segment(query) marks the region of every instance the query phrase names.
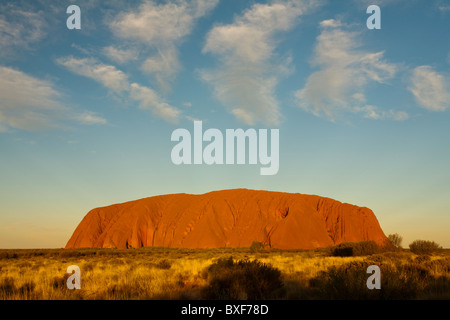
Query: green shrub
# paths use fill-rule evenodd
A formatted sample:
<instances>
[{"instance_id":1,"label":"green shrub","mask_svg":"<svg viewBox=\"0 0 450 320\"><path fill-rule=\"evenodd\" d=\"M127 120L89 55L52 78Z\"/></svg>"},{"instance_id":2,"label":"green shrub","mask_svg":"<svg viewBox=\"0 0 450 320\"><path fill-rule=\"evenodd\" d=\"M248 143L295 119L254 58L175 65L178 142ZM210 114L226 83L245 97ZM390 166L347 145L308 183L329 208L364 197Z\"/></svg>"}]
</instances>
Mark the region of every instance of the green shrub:
<instances>
[{"instance_id":1,"label":"green shrub","mask_svg":"<svg viewBox=\"0 0 450 320\"><path fill-rule=\"evenodd\" d=\"M410 251L416 254L430 254L438 251L443 248L438 244L433 241L421 240L415 240L409 245Z\"/></svg>"},{"instance_id":2,"label":"green shrub","mask_svg":"<svg viewBox=\"0 0 450 320\"><path fill-rule=\"evenodd\" d=\"M336 246L331 249L331 255L334 256L346 257L355 256L363 256L375 254L381 251L380 247L373 241L363 241L359 242L350 242L342 243Z\"/></svg>"},{"instance_id":3,"label":"green shrub","mask_svg":"<svg viewBox=\"0 0 450 320\"><path fill-rule=\"evenodd\" d=\"M207 273L208 285L204 289L202 294L205 299L245 300L257 300L274 298L282 289L281 272L277 269L256 260L252 261L246 260L241 260L235 263L231 257L227 259L220 259L209 267L206 272Z\"/></svg>"}]
</instances>

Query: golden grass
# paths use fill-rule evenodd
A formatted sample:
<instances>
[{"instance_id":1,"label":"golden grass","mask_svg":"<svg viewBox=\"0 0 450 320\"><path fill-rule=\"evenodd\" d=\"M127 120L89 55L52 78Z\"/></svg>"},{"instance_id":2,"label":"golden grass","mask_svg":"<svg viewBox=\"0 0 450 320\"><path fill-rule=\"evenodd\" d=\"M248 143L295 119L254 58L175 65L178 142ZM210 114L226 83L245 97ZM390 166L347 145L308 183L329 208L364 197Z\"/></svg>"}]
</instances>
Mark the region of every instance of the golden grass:
<instances>
[{"instance_id":1,"label":"golden grass","mask_svg":"<svg viewBox=\"0 0 450 320\"><path fill-rule=\"evenodd\" d=\"M59 249L45 250L0 250L0 300L11 299L55 300L78 299L202 299L201 289L208 285L206 270L217 259L232 256L235 260L246 259L257 259L280 270L282 275L285 290L282 299L307 299L314 298L316 292L310 281L325 272L331 267L340 267L352 262L361 262L371 259L384 264L399 265L423 261L445 261L442 263L430 264L429 270L437 289L422 298L450 298L450 289L447 287L450 279L449 252L425 258L406 251L402 252L388 253L367 257L330 257L325 250L305 251L293 251L271 250L254 253L249 248L193 249L144 248L126 250L102 249L90 249L68 250ZM71 265L78 265L81 270L81 290L67 290L66 285L66 268Z\"/></svg>"}]
</instances>

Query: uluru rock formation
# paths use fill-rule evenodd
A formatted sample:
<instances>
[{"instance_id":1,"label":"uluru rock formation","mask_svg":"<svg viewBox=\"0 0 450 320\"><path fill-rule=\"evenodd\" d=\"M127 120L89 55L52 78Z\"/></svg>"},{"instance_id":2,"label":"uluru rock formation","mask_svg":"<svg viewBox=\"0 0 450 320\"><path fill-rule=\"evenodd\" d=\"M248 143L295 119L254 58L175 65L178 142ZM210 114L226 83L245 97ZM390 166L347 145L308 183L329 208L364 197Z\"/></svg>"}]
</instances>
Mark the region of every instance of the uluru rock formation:
<instances>
[{"instance_id":1,"label":"uluru rock formation","mask_svg":"<svg viewBox=\"0 0 450 320\"><path fill-rule=\"evenodd\" d=\"M243 247L249 247L253 241L258 241L273 248L288 249L309 249L334 245L345 242L372 240L383 246L386 238L373 212L369 209L314 195L240 189L217 191L199 195L185 194L176 194L156 196L94 209L87 214L78 226L67 244L66 248L96 247L101 248L136 248L148 246L186 248Z\"/></svg>"}]
</instances>

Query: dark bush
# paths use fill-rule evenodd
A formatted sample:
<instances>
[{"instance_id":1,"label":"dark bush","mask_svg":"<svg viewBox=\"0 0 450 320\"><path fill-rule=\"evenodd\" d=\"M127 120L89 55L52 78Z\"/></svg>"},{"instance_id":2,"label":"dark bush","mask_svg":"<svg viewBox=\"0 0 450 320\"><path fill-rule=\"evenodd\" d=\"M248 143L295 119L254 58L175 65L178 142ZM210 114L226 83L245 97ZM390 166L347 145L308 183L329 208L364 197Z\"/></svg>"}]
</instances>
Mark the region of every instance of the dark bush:
<instances>
[{"instance_id":1,"label":"dark bush","mask_svg":"<svg viewBox=\"0 0 450 320\"><path fill-rule=\"evenodd\" d=\"M4 295L8 295L13 294L13 292L16 290L14 278L10 277L4 277L0 282L0 292L4 294Z\"/></svg>"},{"instance_id":2,"label":"dark bush","mask_svg":"<svg viewBox=\"0 0 450 320\"><path fill-rule=\"evenodd\" d=\"M370 275L367 272L367 267L373 263L365 260L365 262L351 262L338 267L334 266L310 280L311 287L318 288L320 298L325 299L338 299L364 300L379 299L385 300L406 299L415 299L418 295L430 282L431 278L427 269L417 264L409 264L401 265L396 267L390 264L380 264L381 276L381 290L373 289L371 290L367 288L367 280Z\"/></svg>"},{"instance_id":3,"label":"dark bush","mask_svg":"<svg viewBox=\"0 0 450 320\"><path fill-rule=\"evenodd\" d=\"M81 252L74 250L69 249L67 250L62 251L59 253L59 257L64 258L81 257L83 254Z\"/></svg>"},{"instance_id":4,"label":"dark bush","mask_svg":"<svg viewBox=\"0 0 450 320\"><path fill-rule=\"evenodd\" d=\"M442 247L438 244L433 241L421 240L415 240L409 245L410 251L416 254L430 254L438 251L442 249Z\"/></svg>"},{"instance_id":5,"label":"dark bush","mask_svg":"<svg viewBox=\"0 0 450 320\"><path fill-rule=\"evenodd\" d=\"M423 300L425 299L438 300L436 299L445 300L450 300L450 277L443 276L439 276L431 280L429 284L418 298Z\"/></svg>"},{"instance_id":6,"label":"dark bush","mask_svg":"<svg viewBox=\"0 0 450 320\"><path fill-rule=\"evenodd\" d=\"M70 276L70 274L66 273L62 276L58 276L53 278L51 282L51 284L54 289L61 290L65 290L67 287L67 281Z\"/></svg>"},{"instance_id":7,"label":"dark bush","mask_svg":"<svg viewBox=\"0 0 450 320\"><path fill-rule=\"evenodd\" d=\"M396 248L401 248L401 244L403 240L403 237L396 233L394 234L392 234L388 235L388 239L391 244Z\"/></svg>"},{"instance_id":8,"label":"dark bush","mask_svg":"<svg viewBox=\"0 0 450 320\"><path fill-rule=\"evenodd\" d=\"M16 259L18 258L18 254L13 252L12 253L10 252L0 252L0 259Z\"/></svg>"},{"instance_id":9,"label":"dark bush","mask_svg":"<svg viewBox=\"0 0 450 320\"><path fill-rule=\"evenodd\" d=\"M332 254L334 256L345 257L349 257L353 256L353 247L342 246L338 246L334 248L333 247Z\"/></svg>"},{"instance_id":10,"label":"dark bush","mask_svg":"<svg viewBox=\"0 0 450 320\"><path fill-rule=\"evenodd\" d=\"M30 298L31 295L35 288L35 283L32 281L28 281L18 288L18 292L26 298Z\"/></svg>"},{"instance_id":11,"label":"dark bush","mask_svg":"<svg viewBox=\"0 0 450 320\"><path fill-rule=\"evenodd\" d=\"M281 279L281 272L277 269L256 260L252 261L246 260L241 260L235 263L231 257L227 259L220 259L209 267L206 272L207 273L208 285L202 292L205 299L245 300L257 300L275 298L278 292L280 293L283 285Z\"/></svg>"},{"instance_id":12,"label":"dark bush","mask_svg":"<svg viewBox=\"0 0 450 320\"><path fill-rule=\"evenodd\" d=\"M83 272L86 272L93 271L95 267L95 263L93 262L89 262L85 264L81 268Z\"/></svg>"},{"instance_id":13,"label":"dark bush","mask_svg":"<svg viewBox=\"0 0 450 320\"><path fill-rule=\"evenodd\" d=\"M327 299L363 299L376 298L377 293L376 291L367 289L366 282L368 275L366 272L368 264L361 262L352 262L339 267L333 266L324 271L320 272L319 275L309 281L311 288L317 288L320 294L320 298Z\"/></svg>"},{"instance_id":14,"label":"dark bush","mask_svg":"<svg viewBox=\"0 0 450 320\"><path fill-rule=\"evenodd\" d=\"M264 249L264 245L260 242L256 241L253 241L251 245L250 250L253 253L255 253L260 251Z\"/></svg>"},{"instance_id":15,"label":"dark bush","mask_svg":"<svg viewBox=\"0 0 450 320\"><path fill-rule=\"evenodd\" d=\"M171 262L169 260L165 259L164 259L160 261L156 264L156 266L157 268L162 269L170 269L171 267Z\"/></svg>"},{"instance_id":16,"label":"dark bush","mask_svg":"<svg viewBox=\"0 0 450 320\"><path fill-rule=\"evenodd\" d=\"M375 254L380 252L381 248L373 241L363 241L359 242L348 242L342 243L336 246L331 249L331 255L334 256L346 257L353 256L363 256Z\"/></svg>"}]
</instances>

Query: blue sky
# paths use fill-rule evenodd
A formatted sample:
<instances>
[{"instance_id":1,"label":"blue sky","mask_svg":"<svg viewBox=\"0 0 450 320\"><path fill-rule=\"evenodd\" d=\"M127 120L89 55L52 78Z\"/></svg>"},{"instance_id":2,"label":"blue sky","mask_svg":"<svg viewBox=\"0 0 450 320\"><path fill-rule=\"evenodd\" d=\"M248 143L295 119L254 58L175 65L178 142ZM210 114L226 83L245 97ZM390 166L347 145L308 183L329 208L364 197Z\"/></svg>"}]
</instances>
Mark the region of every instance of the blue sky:
<instances>
[{"instance_id":1,"label":"blue sky","mask_svg":"<svg viewBox=\"0 0 450 320\"><path fill-rule=\"evenodd\" d=\"M445 1L390 0L380 1L317 1L295 0L263 1L222 0L162 1L71 1L81 8L81 30L68 30L66 25L68 1L1 1L0 10L0 248L63 247L84 215L92 208L167 193L200 193L229 188L248 188L321 195L372 209L386 234L398 233L404 237L404 246L417 239L433 240L450 248L450 148L450 67L450 5ZM174 143L170 141L171 132L179 127L192 131L194 119L202 120L205 128L276 128L280 130L280 169L276 176L260 176L259 165L173 165L170 156ZM371 3L381 7L381 30L368 30L366 9Z\"/></svg>"}]
</instances>

